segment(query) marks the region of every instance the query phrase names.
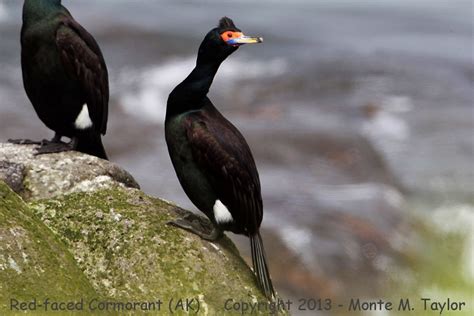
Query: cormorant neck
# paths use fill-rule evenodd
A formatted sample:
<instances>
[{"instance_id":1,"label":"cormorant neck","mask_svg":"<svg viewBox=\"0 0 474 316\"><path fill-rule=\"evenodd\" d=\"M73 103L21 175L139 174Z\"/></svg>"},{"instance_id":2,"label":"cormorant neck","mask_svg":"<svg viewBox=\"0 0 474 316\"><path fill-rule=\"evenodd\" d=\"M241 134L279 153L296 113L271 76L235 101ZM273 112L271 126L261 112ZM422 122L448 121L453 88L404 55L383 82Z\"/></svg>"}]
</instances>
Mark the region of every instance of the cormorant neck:
<instances>
[{"instance_id":1,"label":"cormorant neck","mask_svg":"<svg viewBox=\"0 0 474 316\"><path fill-rule=\"evenodd\" d=\"M222 61L210 60L198 57L198 59L195 67L185 80L182 82L172 91L168 100L167 113L167 117L193 110L197 110L204 106L206 97L215 76Z\"/></svg>"},{"instance_id":2,"label":"cormorant neck","mask_svg":"<svg viewBox=\"0 0 474 316\"><path fill-rule=\"evenodd\" d=\"M206 96L208 92L222 61L215 61L203 60L198 58L196 66L190 74L182 83L184 89L192 96L194 100L199 100Z\"/></svg>"},{"instance_id":3,"label":"cormorant neck","mask_svg":"<svg viewBox=\"0 0 474 316\"><path fill-rule=\"evenodd\" d=\"M23 8L23 23L35 22L40 20L55 12L62 7L61 0L25 0Z\"/></svg>"}]
</instances>

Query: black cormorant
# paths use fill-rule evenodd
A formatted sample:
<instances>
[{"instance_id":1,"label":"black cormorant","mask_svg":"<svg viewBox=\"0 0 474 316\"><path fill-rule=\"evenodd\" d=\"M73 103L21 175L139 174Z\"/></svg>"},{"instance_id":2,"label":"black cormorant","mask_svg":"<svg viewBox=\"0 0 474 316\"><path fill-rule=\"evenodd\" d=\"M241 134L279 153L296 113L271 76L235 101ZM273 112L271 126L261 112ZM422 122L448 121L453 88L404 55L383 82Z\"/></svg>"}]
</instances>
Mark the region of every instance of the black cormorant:
<instances>
[{"instance_id":1,"label":"black cormorant","mask_svg":"<svg viewBox=\"0 0 474 316\"><path fill-rule=\"evenodd\" d=\"M95 39L74 19L66 8L61 5L61 0L25 0L23 8L23 24L21 32L21 59L24 88L39 117L47 127L55 132L54 138L50 141L41 142L42 146L38 150L38 154L72 150L76 150L102 158L108 159L101 140L101 134L105 134L107 124L109 93L107 68L102 53ZM62 135L71 138L71 142L67 144L61 142ZM39 143L26 140L10 140L17 143Z\"/></svg>"},{"instance_id":2,"label":"black cormorant","mask_svg":"<svg viewBox=\"0 0 474 316\"><path fill-rule=\"evenodd\" d=\"M275 295L266 262L262 239L259 230L263 215L263 211L259 175L250 148L242 135L214 106L207 96L209 89L221 63L241 45L245 44L262 43L262 38L245 36L234 24L231 19L225 17L220 20L218 27L211 30L206 36L199 49L196 66L189 76L172 91L168 98L165 126L166 140L170 156L179 180L185 192L198 209L208 216L213 225L213 232L207 233L195 224L181 218L170 223L197 234L206 240L216 240L226 231L247 235L250 239L253 267L260 287L269 299L273 299Z\"/></svg>"}]
</instances>

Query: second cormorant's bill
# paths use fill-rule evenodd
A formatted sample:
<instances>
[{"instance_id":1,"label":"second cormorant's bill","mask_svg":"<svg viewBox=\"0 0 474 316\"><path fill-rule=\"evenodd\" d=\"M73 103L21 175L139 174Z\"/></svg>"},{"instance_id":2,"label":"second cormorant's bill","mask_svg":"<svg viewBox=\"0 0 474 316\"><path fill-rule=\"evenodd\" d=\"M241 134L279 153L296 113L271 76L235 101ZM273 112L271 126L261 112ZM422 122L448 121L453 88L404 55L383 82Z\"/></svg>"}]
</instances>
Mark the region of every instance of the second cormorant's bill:
<instances>
[{"instance_id":1,"label":"second cormorant's bill","mask_svg":"<svg viewBox=\"0 0 474 316\"><path fill-rule=\"evenodd\" d=\"M23 8L23 24L21 32L21 59L24 85L26 92L38 115L45 125L56 133L52 141L42 141L38 154L45 153L58 152L66 150L76 150L102 158L108 159L101 140L101 134L105 134L107 124L109 95L108 76L106 65L100 49L94 38L73 18L67 9L62 6L60 0L25 0ZM71 142L67 144L61 142L62 135L71 138ZM36 143L28 140L11 140L17 143Z\"/></svg>"},{"instance_id":2,"label":"second cormorant's bill","mask_svg":"<svg viewBox=\"0 0 474 316\"><path fill-rule=\"evenodd\" d=\"M249 147L243 136L214 106L207 96L209 89L221 63L241 45L245 44L262 43L262 38L245 36L234 24L231 19L225 17L220 20L219 25L207 34L199 49L196 66L189 76L172 91L168 100L165 127L166 139L170 156L179 180L184 190L192 202L209 218L213 225L213 231L205 233L201 226L183 219L175 220L172 224L197 234L205 239L214 240L222 236L222 231L231 231L237 234L243 234L250 237L253 266L260 287L269 299L273 299L275 295L266 262L262 239L259 230L263 216L263 210L259 177L255 163Z\"/></svg>"}]
</instances>

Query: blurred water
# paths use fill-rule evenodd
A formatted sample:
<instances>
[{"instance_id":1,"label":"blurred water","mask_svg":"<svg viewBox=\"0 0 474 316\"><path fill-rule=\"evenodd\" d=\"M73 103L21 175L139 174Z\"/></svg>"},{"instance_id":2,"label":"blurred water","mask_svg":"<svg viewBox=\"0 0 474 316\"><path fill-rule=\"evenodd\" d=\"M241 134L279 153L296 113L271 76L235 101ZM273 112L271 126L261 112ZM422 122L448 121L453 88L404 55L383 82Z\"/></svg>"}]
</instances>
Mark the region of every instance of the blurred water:
<instances>
[{"instance_id":1,"label":"blurred water","mask_svg":"<svg viewBox=\"0 0 474 316\"><path fill-rule=\"evenodd\" d=\"M219 109L242 130L254 152L261 176L265 207L264 227L273 269L285 266L279 257L283 246L298 259L294 269L315 276L349 267L362 277L383 270L380 263L366 262L360 251L374 246L388 256L392 247L383 242L400 233L406 199L421 201L416 209L427 214L449 202L449 213L472 212L474 131L472 43L472 1L289 1L277 0L226 2L213 0L199 1L68 1L64 3L73 14L99 41L109 66L111 81L111 98L109 130L105 140L111 159L122 165L133 174L146 192L174 201L188 208L193 208L178 184L168 157L163 135L163 122L167 93L192 70L198 45L207 31L216 24L221 16L228 15L247 33L264 37L264 44L241 48L222 65L211 92L211 98ZM23 91L19 63L19 32L21 20L21 1L0 1L0 97L0 135L1 139L52 135L37 118ZM335 291L352 277L336 271L334 280L324 281ZM300 294L288 279L281 277L277 282L291 294ZM316 289L307 288L305 294Z\"/></svg>"},{"instance_id":2,"label":"blurred water","mask_svg":"<svg viewBox=\"0 0 474 316\"><path fill-rule=\"evenodd\" d=\"M119 95L124 111L141 119L164 125L166 110L166 100L171 90L185 78L194 67L196 56L191 56L178 59L173 58L159 65L152 67L149 66L143 69L123 69L120 73L117 82L117 87L126 87ZM250 62L239 59L231 59L219 73L220 81L216 83L215 88L226 93L232 93L232 86L238 84L237 80L246 80L266 77L266 78L283 74L287 66L285 62L277 59L269 60L264 63L260 62ZM245 73L240 71L245 68Z\"/></svg>"}]
</instances>

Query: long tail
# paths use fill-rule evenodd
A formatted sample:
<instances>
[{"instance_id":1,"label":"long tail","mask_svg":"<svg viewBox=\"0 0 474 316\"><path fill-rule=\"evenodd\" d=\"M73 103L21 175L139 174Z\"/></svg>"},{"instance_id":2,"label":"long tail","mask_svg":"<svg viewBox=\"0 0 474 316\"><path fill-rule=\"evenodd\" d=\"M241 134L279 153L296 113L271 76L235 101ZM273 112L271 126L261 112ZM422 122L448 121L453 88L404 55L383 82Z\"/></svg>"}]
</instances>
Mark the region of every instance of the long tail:
<instances>
[{"instance_id":1,"label":"long tail","mask_svg":"<svg viewBox=\"0 0 474 316\"><path fill-rule=\"evenodd\" d=\"M75 150L91 155L95 156L102 159L108 160L108 158L101 140L101 136L92 134L84 134L86 135L81 135L77 137L77 144Z\"/></svg>"},{"instance_id":2,"label":"long tail","mask_svg":"<svg viewBox=\"0 0 474 316\"><path fill-rule=\"evenodd\" d=\"M250 237L252 260L254 273L256 273L257 280L260 287L264 293L266 297L270 300L274 300L275 296L275 292L272 283L266 261L265 250L264 252L263 242L259 232L258 232Z\"/></svg>"}]
</instances>

